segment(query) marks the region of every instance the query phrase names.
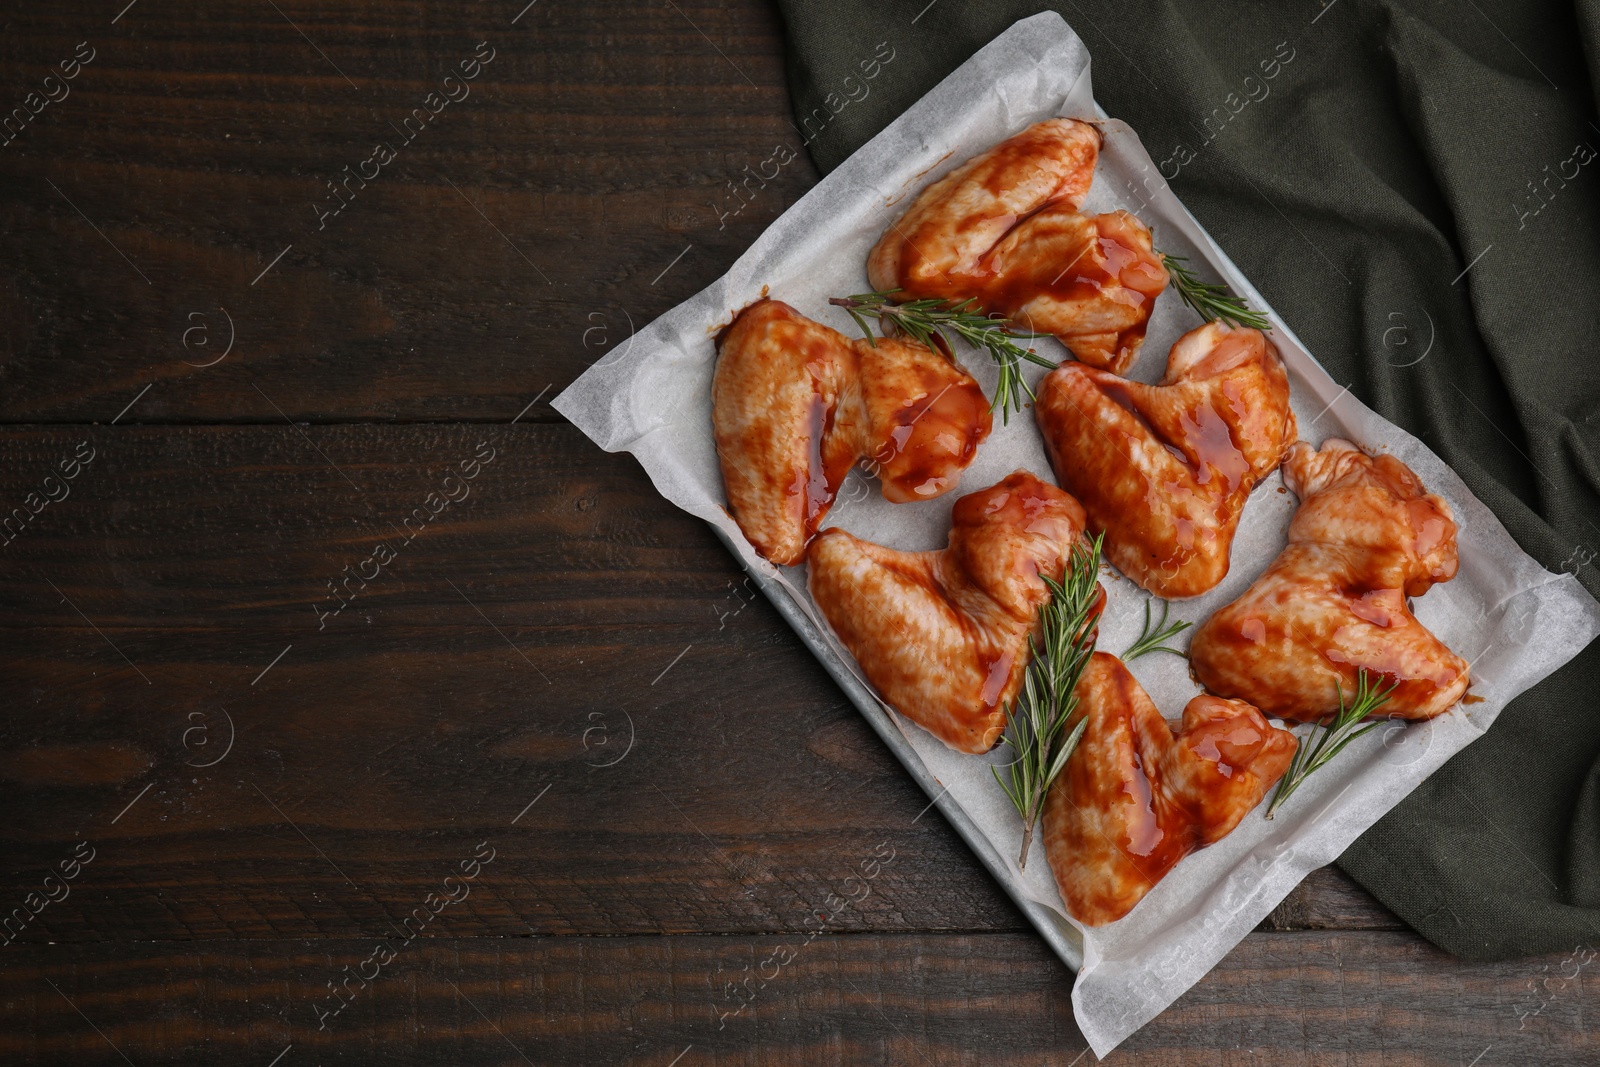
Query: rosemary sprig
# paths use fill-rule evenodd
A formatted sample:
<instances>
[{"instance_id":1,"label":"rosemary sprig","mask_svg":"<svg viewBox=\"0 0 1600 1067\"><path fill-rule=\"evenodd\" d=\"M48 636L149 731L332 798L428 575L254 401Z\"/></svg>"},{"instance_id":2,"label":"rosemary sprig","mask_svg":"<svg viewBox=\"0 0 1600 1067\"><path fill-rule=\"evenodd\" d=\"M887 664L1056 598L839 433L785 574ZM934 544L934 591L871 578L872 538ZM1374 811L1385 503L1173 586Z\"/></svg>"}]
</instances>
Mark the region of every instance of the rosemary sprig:
<instances>
[{"instance_id":1,"label":"rosemary sprig","mask_svg":"<svg viewBox=\"0 0 1600 1067\"><path fill-rule=\"evenodd\" d=\"M1181 621L1167 625L1169 603L1163 600L1161 604L1161 617L1158 623L1152 623L1151 601L1146 601L1144 605L1144 622L1140 637L1120 656L1125 663L1151 652L1165 652L1183 656L1182 650L1166 646L1165 642L1175 637L1184 630L1190 627L1193 623Z\"/></svg>"},{"instance_id":2,"label":"rosemary sprig","mask_svg":"<svg viewBox=\"0 0 1600 1067\"><path fill-rule=\"evenodd\" d=\"M1024 360L1054 370L1056 363L1018 344L1016 340L1048 336L1021 330L1002 317L988 317L976 308L975 298L959 301L930 298L897 303L890 299L899 289L830 298L830 304L846 309L872 345L876 341L867 317L875 314L882 330L887 324L953 360L952 337L986 351L999 369L999 382L990 409L999 404L1004 422L1008 423L1011 409L1022 411L1024 398L1035 399L1021 372Z\"/></svg>"},{"instance_id":3,"label":"rosemary sprig","mask_svg":"<svg viewBox=\"0 0 1600 1067\"><path fill-rule=\"evenodd\" d=\"M1050 788L1075 749L1088 721L1083 718L1069 731L1065 728L1079 706L1074 690L1093 653L1097 634L1098 576L1102 540L1097 536L1092 543L1075 543L1062 582L1043 578L1052 595L1041 611L1041 638L1029 637L1030 660L1025 674L1022 692L1009 709L1009 731L1003 740L1015 751L1015 759L1003 768L990 768L1023 820L1024 831L1018 865L1025 868L1034 830Z\"/></svg>"},{"instance_id":4,"label":"rosemary sprig","mask_svg":"<svg viewBox=\"0 0 1600 1067\"><path fill-rule=\"evenodd\" d=\"M1201 281L1186 265L1187 258L1159 253L1170 274L1170 283L1185 304L1197 312L1207 322L1219 320L1235 328L1245 326L1265 331L1271 327L1266 314L1250 308L1243 298L1233 293L1226 284Z\"/></svg>"},{"instance_id":5,"label":"rosemary sprig","mask_svg":"<svg viewBox=\"0 0 1600 1067\"><path fill-rule=\"evenodd\" d=\"M1357 689L1353 703L1347 705L1341 687L1336 683L1340 706L1332 721L1325 726L1313 726L1310 733L1299 739L1296 752L1288 771L1281 780L1265 818L1272 819L1277 809L1288 799L1310 774L1329 762L1352 741L1381 724L1381 720L1358 725L1387 701L1397 685L1398 681L1385 688L1381 687L1382 674L1361 668L1358 673Z\"/></svg>"}]
</instances>

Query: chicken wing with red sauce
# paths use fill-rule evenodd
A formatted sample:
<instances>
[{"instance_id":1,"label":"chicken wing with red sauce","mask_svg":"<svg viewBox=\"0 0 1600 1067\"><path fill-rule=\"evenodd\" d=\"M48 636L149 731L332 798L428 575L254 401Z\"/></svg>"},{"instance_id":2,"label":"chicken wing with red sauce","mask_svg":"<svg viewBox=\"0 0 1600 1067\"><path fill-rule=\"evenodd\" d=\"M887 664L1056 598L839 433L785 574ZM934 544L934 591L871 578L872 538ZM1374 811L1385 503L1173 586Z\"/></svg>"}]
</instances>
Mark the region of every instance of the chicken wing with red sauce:
<instances>
[{"instance_id":1,"label":"chicken wing with red sauce","mask_svg":"<svg viewBox=\"0 0 1600 1067\"><path fill-rule=\"evenodd\" d=\"M1070 495L1020 470L994 486L963 496L954 506L948 548L939 551L905 552L866 542L834 527L821 533L809 547L809 588L813 599L884 701L959 752L982 753L993 747L1004 729L1007 703L1018 693L1028 660L1027 640L1050 593L1039 576L1060 580L1084 524L1083 510Z\"/></svg>"},{"instance_id":2,"label":"chicken wing with red sauce","mask_svg":"<svg viewBox=\"0 0 1600 1067\"><path fill-rule=\"evenodd\" d=\"M868 258L868 277L876 290L900 289L895 299L973 299L987 312L1009 317L1027 330L1055 335L1081 360L1122 374L1134 360L1156 298L1168 283L1168 274L1144 224L1122 210L1092 217L1079 214L1091 184L1101 142L1099 130L1079 120L1057 118L1038 123L971 160L924 191L882 237Z\"/></svg>"},{"instance_id":3,"label":"chicken wing with red sauce","mask_svg":"<svg viewBox=\"0 0 1600 1067\"><path fill-rule=\"evenodd\" d=\"M1136 216L1121 210L1088 217L1058 206L1044 209L1016 227L984 262L989 275L978 302L993 312L1003 314L1029 331L1053 334L1081 361L1123 375L1137 356L1154 303L1168 283L1168 273L1152 246L1150 232Z\"/></svg>"},{"instance_id":4,"label":"chicken wing with red sauce","mask_svg":"<svg viewBox=\"0 0 1600 1067\"><path fill-rule=\"evenodd\" d=\"M764 557L779 565L799 564L851 467L864 460L890 501L930 500L954 488L993 425L989 407L977 382L961 368L922 345L905 340L879 339L874 347L804 317L782 301L764 299L744 309L718 338L719 356L713 383L713 428L731 513L748 539Z\"/></svg>"},{"instance_id":5,"label":"chicken wing with red sauce","mask_svg":"<svg viewBox=\"0 0 1600 1067\"><path fill-rule=\"evenodd\" d=\"M1212 589L1228 572L1231 546L1243 506L1253 488L1276 467L1296 436L1287 376L1275 346L1259 331L1211 323L1186 333L1171 349L1165 376L1154 386L1126 380L1105 371L1069 362L1044 377L1035 410L1059 483L1085 505L1090 531L1105 532L1105 557L1124 574L1149 591L1166 598L1192 597Z\"/></svg>"},{"instance_id":6,"label":"chicken wing with red sauce","mask_svg":"<svg viewBox=\"0 0 1600 1067\"><path fill-rule=\"evenodd\" d=\"M1414 617L1406 600L1454 577L1458 565L1455 522L1447 502L1426 490L1413 472L1393 456L1369 456L1348 442L1334 439L1317 451L1304 441L1296 444L1283 464L1285 485L1303 501L1290 524L1288 546L1241 597L1217 612L1199 628L1192 641L1191 662L1196 678L1211 692L1249 700L1269 715L1299 721L1319 720L1338 711L1341 692L1348 700L1356 691L1361 669L1383 676L1383 685L1399 683L1378 713L1420 721L1445 712L1463 696L1469 684L1469 667Z\"/></svg>"},{"instance_id":7,"label":"chicken wing with red sauce","mask_svg":"<svg viewBox=\"0 0 1600 1067\"><path fill-rule=\"evenodd\" d=\"M1079 745L1049 792L1042 819L1046 855L1068 911L1083 924L1096 927L1124 917L1183 857L1228 835L1286 772L1297 747L1290 732L1271 726L1262 714L1246 702L1201 695L1189 701L1176 735L1122 661L1107 653L1095 653L1075 692L1088 723Z\"/></svg>"}]
</instances>

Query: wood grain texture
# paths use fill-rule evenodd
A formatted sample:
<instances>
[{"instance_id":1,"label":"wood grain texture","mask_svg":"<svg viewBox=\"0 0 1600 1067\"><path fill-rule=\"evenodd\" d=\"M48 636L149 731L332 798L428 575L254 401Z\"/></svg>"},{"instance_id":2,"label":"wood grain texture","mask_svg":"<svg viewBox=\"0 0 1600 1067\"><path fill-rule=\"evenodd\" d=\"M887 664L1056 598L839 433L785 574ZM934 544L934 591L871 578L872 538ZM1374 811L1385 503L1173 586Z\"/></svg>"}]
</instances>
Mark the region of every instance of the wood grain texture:
<instances>
[{"instance_id":1,"label":"wood grain texture","mask_svg":"<svg viewBox=\"0 0 1600 1067\"><path fill-rule=\"evenodd\" d=\"M0 421L107 422L149 382L153 389L124 421L271 422L286 413L300 420L509 420L546 385L553 395L628 334L710 282L816 178L788 116L777 15L766 4L538 3L512 24L523 3L277 4L230 1L198 11L142 2L119 20L82 2L9 12L0 42L0 68L19 99L86 40L96 52L59 103L49 104L0 154L8 205L0 230ZM494 53L461 101L447 104L407 143L396 129L483 41ZM781 144L796 154L775 178L733 190ZM364 188L358 170L381 140L398 153ZM349 197L349 207L325 222L316 208ZM219 355L230 333L237 343L223 363L196 370ZM348 165L359 179L335 195Z\"/></svg>"},{"instance_id":2,"label":"wood grain texture","mask_svg":"<svg viewBox=\"0 0 1600 1067\"><path fill-rule=\"evenodd\" d=\"M807 910L797 896L887 834L932 848L918 876L882 897L901 928L1017 928L1017 916L937 816L913 823L926 802L770 607L754 599L732 561L701 525L659 501L631 458L598 456L570 427L516 426L472 485L473 495L440 514L346 610L319 629L313 601L334 607L324 582L371 551L353 521L403 512L439 479L425 459L475 454L476 427L364 427L311 432L368 491L364 503L291 428L128 430L73 482L80 488L10 543L14 601L11 676L30 713L6 721L0 775L32 798L9 826L22 868L46 866L79 833L107 843L93 886L42 915L39 937L99 936L108 913L146 937L349 934L409 902L447 873L461 847L502 832L541 841L480 929L493 933L792 929ZM215 758L184 731L202 724L224 737L223 709L238 729L234 750L212 769L189 768ZM49 430L19 469L28 470L74 438ZM113 752L133 754L92 777L73 768ZM157 789L112 828L107 821L148 781ZM511 820L546 785L552 792L514 829ZM185 873L157 894L148 885L174 864Z\"/></svg>"},{"instance_id":3,"label":"wood grain texture","mask_svg":"<svg viewBox=\"0 0 1600 1067\"><path fill-rule=\"evenodd\" d=\"M443 933L403 944L379 928L364 939L38 947L15 951L0 974L0 1055L9 1063L121 1063L117 1049L133 1063L267 1063L288 1047L284 1063L368 1062L384 1056L419 1064L806 1064L1075 1064L1086 1046L1071 1013L1070 973L1028 934L821 936L811 941L782 937L465 938ZM1391 933L1254 934L1188 993L1107 1059L1117 1064L1237 1067L1244 1064L1570 1067L1600 1058L1600 1041L1584 1023L1600 1006L1594 981L1561 979L1562 956L1485 965L1456 962L1407 935ZM366 961L381 941L398 953L367 985L351 979L341 1003L328 988Z\"/></svg>"}]
</instances>

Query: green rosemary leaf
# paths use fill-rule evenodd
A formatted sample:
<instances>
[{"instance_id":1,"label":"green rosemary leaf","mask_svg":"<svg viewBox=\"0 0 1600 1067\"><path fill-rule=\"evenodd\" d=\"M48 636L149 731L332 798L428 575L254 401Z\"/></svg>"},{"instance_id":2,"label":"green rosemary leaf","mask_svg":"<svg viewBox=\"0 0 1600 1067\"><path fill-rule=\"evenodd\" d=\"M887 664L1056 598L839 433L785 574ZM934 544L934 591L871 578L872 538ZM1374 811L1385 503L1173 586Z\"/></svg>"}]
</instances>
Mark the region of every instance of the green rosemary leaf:
<instances>
[{"instance_id":1,"label":"green rosemary leaf","mask_svg":"<svg viewBox=\"0 0 1600 1067\"><path fill-rule=\"evenodd\" d=\"M1033 834L1049 790L1080 741L1087 719L1080 719L1070 731L1067 726L1077 710L1076 687L1093 653L1097 634L1098 576L1102 539L1080 543L1074 547L1061 582L1044 579L1051 595L1040 614L1041 632L1037 641L1030 637L1030 657L1021 692L1008 711L1008 731L1003 740L1014 752L1014 760L991 771L1023 820L1024 832L1018 865L1025 868Z\"/></svg>"},{"instance_id":2,"label":"green rosemary leaf","mask_svg":"<svg viewBox=\"0 0 1600 1067\"><path fill-rule=\"evenodd\" d=\"M1045 335L1020 330L1006 319L983 314L973 298L959 301L926 298L897 303L890 298L901 290L896 289L831 298L830 303L845 309L872 344L876 341L865 316L877 315L880 329L891 327L953 360L953 342L957 339L986 352L999 370L999 382L990 409L998 405L1007 424L1012 410L1021 411L1026 400L1035 399L1021 372L1024 362L1052 369L1057 364L1016 342Z\"/></svg>"},{"instance_id":3,"label":"green rosemary leaf","mask_svg":"<svg viewBox=\"0 0 1600 1067\"><path fill-rule=\"evenodd\" d=\"M1339 696L1339 710L1327 725L1312 725L1311 732L1299 739L1295 755L1288 770L1282 779L1265 818L1273 819L1276 811L1299 787L1309 775L1328 763L1353 741L1381 724L1382 720L1363 723L1365 719L1386 703L1399 681L1384 688L1379 684L1384 675L1361 668L1358 672L1357 690L1353 702L1347 705L1340 685L1336 688Z\"/></svg>"},{"instance_id":4,"label":"green rosemary leaf","mask_svg":"<svg viewBox=\"0 0 1600 1067\"><path fill-rule=\"evenodd\" d=\"M1146 601L1144 607L1144 622L1140 636L1121 656L1125 663L1151 652L1165 652L1183 656L1182 650L1167 646L1166 642L1191 626L1190 622L1175 622L1168 626L1169 603L1161 600L1161 616L1159 622L1152 624L1151 601Z\"/></svg>"},{"instance_id":5,"label":"green rosemary leaf","mask_svg":"<svg viewBox=\"0 0 1600 1067\"><path fill-rule=\"evenodd\" d=\"M1250 327L1261 330L1269 330L1270 322L1264 313L1250 308L1246 301L1232 292L1227 285L1202 281L1186 266L1187 258L1158 252L1169 272L1170 283L1185 304L1197 312L1207 322L1220 320L1232 327Z\"/></svg>"}]
</instances>

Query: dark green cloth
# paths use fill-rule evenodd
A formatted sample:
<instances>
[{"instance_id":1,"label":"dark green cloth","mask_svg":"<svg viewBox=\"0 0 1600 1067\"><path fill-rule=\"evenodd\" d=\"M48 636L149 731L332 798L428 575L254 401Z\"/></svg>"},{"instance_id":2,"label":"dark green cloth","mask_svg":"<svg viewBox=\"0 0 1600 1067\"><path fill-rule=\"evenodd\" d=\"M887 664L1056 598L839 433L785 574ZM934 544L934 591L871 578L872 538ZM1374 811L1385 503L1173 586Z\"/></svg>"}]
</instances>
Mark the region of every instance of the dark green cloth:
<instances>
[{"instance_id":1,"label":"dark green cloth","mask_svg":"<svg viewBox=\"0 0 1600 1067\"><path fill-rule=\"evenodd\" d=\"M1575 571L1591 593L1600 594L1600 130L1594 111L1600 78L1600 1L1490 5L1471 0L1407 3L1337 0L1328 6L1221 0L1210 4L927 0L777 0L788 28L789 76L797 123L817 134L807 146L821 169L830 170L1014 20L1054 8L1089 46L1098 101L1136 129L1180 197L1335 377L1376 410L1422 439L1457 471L1527 551L1549 569ZM1490 732L1451 761L1344 853L1339 865L1429 939L1458 956L1485 959L1600 945L1600 642L1506 709ZM831 94L836 116L803 126ZM864 83L862 62L893 56Z\"/></svg>"}]
</instances>

